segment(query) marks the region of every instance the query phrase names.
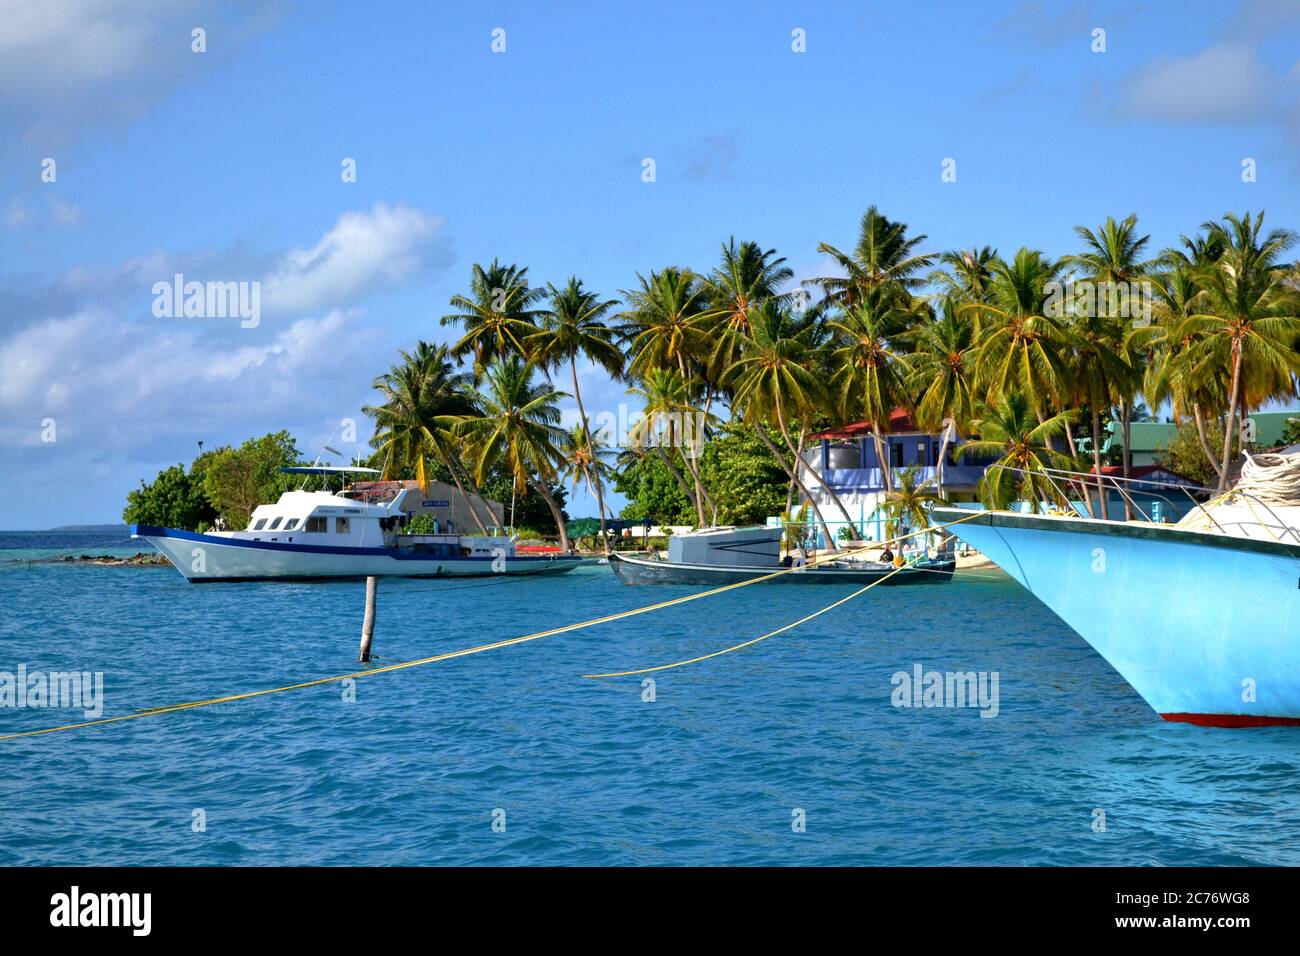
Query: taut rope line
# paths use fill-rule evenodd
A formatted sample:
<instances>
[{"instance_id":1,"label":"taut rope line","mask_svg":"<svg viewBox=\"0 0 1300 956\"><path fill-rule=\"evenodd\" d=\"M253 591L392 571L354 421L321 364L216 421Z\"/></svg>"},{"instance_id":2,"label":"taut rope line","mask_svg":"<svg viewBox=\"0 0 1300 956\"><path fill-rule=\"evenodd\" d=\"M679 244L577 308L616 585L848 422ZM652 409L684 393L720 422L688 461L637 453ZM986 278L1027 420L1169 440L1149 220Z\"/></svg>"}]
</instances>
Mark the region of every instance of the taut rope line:
<instances>
[{"instance_id":1,"label":"taut rope line","mask_svg":"<svg viewBox=\"0 0 1300 956\"><path fill-rule=\"evenodd\" d=\"M701 662L746 648L792 629L852 600L901 571L907 569L907 564L895 568L881 577L848 595L798 620L755 638L702 656L667 664L625 671L581 675L585 678L592 679L609 678L642 674L681 667Z\"/></svg>"}]
</instances>

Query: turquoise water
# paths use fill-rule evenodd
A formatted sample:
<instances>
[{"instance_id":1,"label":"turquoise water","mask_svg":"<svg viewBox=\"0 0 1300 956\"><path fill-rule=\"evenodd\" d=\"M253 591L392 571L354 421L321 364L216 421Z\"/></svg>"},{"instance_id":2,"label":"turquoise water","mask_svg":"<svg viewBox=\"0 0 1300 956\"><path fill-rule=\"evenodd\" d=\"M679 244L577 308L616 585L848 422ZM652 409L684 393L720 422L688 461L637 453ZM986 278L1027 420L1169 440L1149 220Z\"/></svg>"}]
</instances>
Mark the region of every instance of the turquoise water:
<instances>
[{"instance_id":1,"label":"turquoise water","mask_svg":"<svg viewBox=\"0 0 1300 956\"><path fill-rule=\"evenodd\" d=\"M940 588L880 588L793 631L732 655L656 675L655 702L644 702L641 677L591 682L580 674L671 662L751 638L841 597L852 588L756 586L597 628L359 681L350 704L338 685L67 733L0 743L0 864L1300 864L1299 730L1216 731L1163 722L1073 633L1009 578L973 571ZM135 553L140 545L107 535L34 539L7 533L0 536L0 669L103 671L106 715L353 671L363 602L363 584L188 584L172 569L32 563L57 551ZM623 587L599 565L553 579L493 579L483 583L381 580L375 646L384 663L470 646L641 605L698 589ZM999 672L999 714L986 720L974 709L904 709L891 706L892 673L925 669ZM3 708L0 733L81 720L81 711ZM792 832L794 810L805 812L806 833ZM1093 832L1095 809L1105 810L1106 832ZM493 832L496 810L504 810L505 832ZM207 830L193 832L199 809Z\"/></svg>"}]
</instances>

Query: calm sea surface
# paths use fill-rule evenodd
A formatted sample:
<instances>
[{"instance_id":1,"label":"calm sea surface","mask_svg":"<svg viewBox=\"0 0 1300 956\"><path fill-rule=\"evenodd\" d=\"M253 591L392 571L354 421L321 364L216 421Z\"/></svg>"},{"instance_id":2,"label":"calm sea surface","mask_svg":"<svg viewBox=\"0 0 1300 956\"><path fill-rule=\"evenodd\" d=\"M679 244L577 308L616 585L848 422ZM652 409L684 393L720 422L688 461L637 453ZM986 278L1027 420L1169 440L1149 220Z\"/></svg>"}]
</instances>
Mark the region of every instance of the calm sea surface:
<instances>
[{"instance_id":1,"label":"calm sea surface","mask_svg":"<svg viewBox=\"0 0 1300 956\"><path fill-rule=\"evenodd\" d=\"M995 573L967 572L945 587L878 589L791 632L704 664L655 674L654 702L645 702L641 677L585 681L580 674L672 662L757 636L835 600L853 588L756 586L644 616L486 653L356 681L353 703L338 683L251 701L0 744L0 864L1300 864L1300 729L1225 731L1165 723L1082 641L1018 585ZM353 671L363 603L363 584L188 584L171 567L104 567L42 562L62 554L137 552L141 545L114 534L0 533L0 669L103 671L106 715ZM375 650L384 664L479 644L638 606L699 589L623 587L600 565L552 579L493 579L489 582L380 581ZM999 672L999 714L987 720L974 709L904 709L891 706L891 675L921 663L926 670ZM81 710L0 708L0 733L82 720Z\"/></svg>"}]
</instances>

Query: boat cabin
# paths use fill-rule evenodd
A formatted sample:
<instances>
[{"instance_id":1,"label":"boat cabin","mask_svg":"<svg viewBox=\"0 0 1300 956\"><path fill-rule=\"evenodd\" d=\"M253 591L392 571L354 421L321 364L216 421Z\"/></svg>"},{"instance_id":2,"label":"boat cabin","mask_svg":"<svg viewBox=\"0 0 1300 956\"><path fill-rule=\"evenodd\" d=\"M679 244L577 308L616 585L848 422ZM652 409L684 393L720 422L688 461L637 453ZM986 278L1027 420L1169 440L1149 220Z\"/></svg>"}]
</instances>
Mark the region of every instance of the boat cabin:
<instances>
[{"instance_id":1,"label":"boat cabin","mask_svg":"<svg viewBox=\"0 0 1300 956\"><path fill-rule=\"evenodd\" d=\"M391 505L385 506L349 500L327 492L290 491L283 494L276 503L257 506L247 528L233 535L245 539L351 547L390 547L407 516Z\"/></svg>"}]
</instances>

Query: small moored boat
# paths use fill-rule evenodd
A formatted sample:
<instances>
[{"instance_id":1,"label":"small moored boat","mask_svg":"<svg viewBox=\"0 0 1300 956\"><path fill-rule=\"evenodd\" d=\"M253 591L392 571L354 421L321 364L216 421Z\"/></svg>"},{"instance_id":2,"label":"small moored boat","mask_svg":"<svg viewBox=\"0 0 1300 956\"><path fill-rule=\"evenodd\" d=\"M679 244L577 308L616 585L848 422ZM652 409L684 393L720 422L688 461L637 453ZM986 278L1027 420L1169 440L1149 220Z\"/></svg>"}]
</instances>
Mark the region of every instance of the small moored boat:
<instances>
[{"instance_id":1,"label":"small moored boat","mask_svg":"<svg viewBox=\"0 0 1300 956\"><path fill-rule=\"evenodd\" d=\"M954 558L919 558L897 571L892 564L844 558L806 562L779 556L783 528L758 526L740 528L730 527L708 528L670 538L667 558L628 557L614 553L609 556L609 566L624 584L718 585L754 579L790 568L788 572L772 577L771 583L804 584L869 583L882 579L882 585L907 584L940 584L950 581L955 567Z\"/></svg>"},{"instance_id":2,"label":"small moored boat","mask_svg":"<svg viewBox=\"0 0 1300 956\"><path fill-rule=\"evenodd\" d=\"M432 577L551 574L569 571L585 562L579 555L563 553L519 554L512 536L470 536L453 533L415 534L401 533L410 516L403 505L419 489L404 489L385 502L365 501L344 493L293 491L284 493L275 504L256 507L245 530L196 532L154 526L131 525L131 536L147 540L191 582L352 578L371 576ZM325 474L372 472L361 468L292 468L285 471Z\"/></svg>"}]
</instances>

